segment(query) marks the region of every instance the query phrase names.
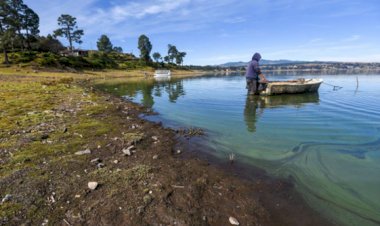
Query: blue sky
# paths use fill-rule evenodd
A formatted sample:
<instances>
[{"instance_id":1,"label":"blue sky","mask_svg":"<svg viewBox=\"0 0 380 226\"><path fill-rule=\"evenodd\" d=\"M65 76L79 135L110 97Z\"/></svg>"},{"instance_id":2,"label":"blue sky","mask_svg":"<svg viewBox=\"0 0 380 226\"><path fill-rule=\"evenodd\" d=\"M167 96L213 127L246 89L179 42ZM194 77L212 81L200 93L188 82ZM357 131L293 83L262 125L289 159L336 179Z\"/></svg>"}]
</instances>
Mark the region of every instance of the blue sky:
<instances>
[{"instance_id":1,"label":"blue sky","mask_svg":"<svg viewBox=\"0 0 380 226\"><path fill-rule=\"evenodd\" d=\"M40 28L42 36L48 34L57 28L57 18L62 14L69 14L76 17L80 28L84 29L83 43L80 47L86 49L95 49L97 39L103 34L108 35L114 45L123 47L124 52L131 52L138 56L137 41L139 35L146 34L150 39L153 45L153 52L159 52L164 56L167 52L167 44L175 44L180 51L188 52L184 64L211 65L234 61L249 61L254 52L260 52L264 59L317 60L342 61L380 62L380 0L321 0L317 1L309 0L113 0L109 1L97 0L23 0L40 15Z\"/></svg>"}]
</instances>

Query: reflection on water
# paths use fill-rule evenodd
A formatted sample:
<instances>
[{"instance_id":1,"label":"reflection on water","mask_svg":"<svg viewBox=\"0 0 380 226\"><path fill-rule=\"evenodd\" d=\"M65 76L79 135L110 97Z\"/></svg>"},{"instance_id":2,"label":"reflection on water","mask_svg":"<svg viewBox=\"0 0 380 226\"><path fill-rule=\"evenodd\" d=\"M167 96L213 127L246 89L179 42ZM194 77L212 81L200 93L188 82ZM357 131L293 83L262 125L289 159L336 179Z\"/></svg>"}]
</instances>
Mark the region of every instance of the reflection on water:
<instances>
[{"instance_id":1,"label":"reflection on water","mask_svg":"<svg viewBox=\"0 0 380 226\"><path fill-rule=\"evenodd\" d=\"M378 87L380 77L360 75L360 88L356 91L356 76L320 76L327 82L345 87L337 92L328 87L322 85L318 94L286 95L263 97L246 95L244 76L208 76L199 78L158 82L148 80L140 82L102 84L102 88L133 100L159 112L159 116L149 116L148 119L161 121L168 126L200 127L207 130L207 145L215 152L209 153L224 159L230 153L235 153L238 161L264 168L271 175L293 179L296 187L310 205L331 219L345 225L380 225L380 126L380 98ZM274 77L277 79L295 79L283 75ZM268 75L269 80L274 75Z\"/></svg>"},{"instance_id":2,"label":"reflection on water","mask_svg":"<svg viewBox=\"0 0 380 226\"><path fill-rule=\"evenodd\" d=\"M262 114L265 107L265 103L264 99L257 96L250 95L246 97L246 102L244 110L244 119L246 123L248 132L255 132L256 130L256 124L257 120Z\"/></svg>"},{"instance_id":3,"label":"reflection on water","mask_svg":"<svg viewBox=\"0 0 380 226\"><path fill-rule=\"evenodd\" d=\"M307 104L314 103L319 103L319 97L318 93L305 93L307 94L291 95L264 96L251 95L247 95L244 111L244 119L247 126L247 130L250 132L256 132L256 127L255 125L258 119L263 113L265 108L271 108L289 106L293 106L297 108L301 108L303 106Z\"/></svg>"},{"instance_id":4,"label":"reflection on water","mask_svg":"<svg viewBox=\"0 0 380 226\"><path fill-rule=\"evenodd\" d=\"M165 78L164 80L155 80L131 81L120 83L115 83L111 81L109 83L97 85L101 88L120 96L124 96L131 97L140 98L139 102L146 107L151 108L155 103L154 96L161 97L164 92L167 96L169 101L175 103L178 98L185 95L185 93L182 80L174 80Z\"/></svg>"}]
</instances>

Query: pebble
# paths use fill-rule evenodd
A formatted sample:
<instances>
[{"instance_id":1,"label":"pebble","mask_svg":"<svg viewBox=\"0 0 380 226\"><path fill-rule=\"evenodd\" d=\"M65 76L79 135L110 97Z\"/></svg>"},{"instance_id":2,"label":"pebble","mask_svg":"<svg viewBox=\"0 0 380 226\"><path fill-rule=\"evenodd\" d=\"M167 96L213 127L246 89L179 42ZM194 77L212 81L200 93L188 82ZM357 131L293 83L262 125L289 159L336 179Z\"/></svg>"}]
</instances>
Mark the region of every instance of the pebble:
<instances>
[{"instance_id":1,"label":"pebble","mask_svg":"<svg viewBox=\"0 0 380 226\"><path fill-rule=\"evenodd\" d=\"M100 162L100 158L96 158L94 159L93 159L89 162L94 163L99 163Z\"/></svg>"},{"instance_id":2,"label":"pebble","mask_svg":"<svg viewBox=\"0 0 380 226\"><path fill-rule=\"evenodd\" d=\"M158 155L154 155L153 158L154 160L158 159Z\"/></svg>"},{"instance_id":3,"label":"pebble","mask_svg":"<svg viewBox=\"0 0 380 226\"><path fill-rule=\"evenodd\" d=\"M86 149L86 150L75 152L75 155L82 155L87 154L91 154L91 150L90 149Z\"/></svg>"},{"instance_id":4,"label":"pebble","mask_svg":"<svg viewBox=\"0 0 380 226\"><path fill-rule=\"evenodd\" d=\"M152 136L152 138L154 141L158 141L158 137L156 136Z\"/></svg>"},{"instance_id":5,"label":"pebble","mask_svg":"<svg viewBox=\"0 0 380 226\"><path fill-rule=\"evenodd\" d=\"M2 199L2 203L6 202L11 201L11 199L14 197L10 194L6 194L4 198Z\"/></svg>"},{"instance_id":6,"label":"pebble","mask_svg":"<svg viewBox=\"0 0 380 226\"><path fill-rule=\"evenodd\" d=\"M41 225L41 226L45 226L48 225L49 221L48 219L44 219Z\"/></svg>"},{"instance_id":7,"label":"pebble","mask_svg":"<svg viewBox=\"0 0 380 226\"><path fill-rule=\"evenodd\" d=\"M181 154L181 150L177 150L177 154Z\"/></svg>"},{"instance_id":8,"label":"pebble","mask_svg":"<svg viewBox=\"0 0 380 226\"><path fill-rule=\"evenodd\" d=\"M127 148L125 148L121 151L125 154L123 155L126 155L130 156L132 153L131 154L131 150L135 149L134 145L132 145Z\"/></svg>"},{"instance_id":9,"label":"pebble","mask_svg":"<svg viewBox=\"0 0 380 226\"><path fill-rule=\"evenodd\" d=\"M88 188L92 190L95 190L98 186L98 182L88 182Z\"/></svg>"},{"instance_id":10,"label":"pebble","mask_svg":"<svg viewBox=\"0 0 380 226\"><path fill-rule=\"evenodd\" d=\"M118 160L114 160L113 162L114 164L118 164L119 161Z\"/></svg>"},{"instance_id":11,"label":"pebble","mask_svg":"<svg viewBox=\"0 0 380 226\"><path fill-rule=\"evenodd\" d=\"M122 151L124 155L130 156L131 154L130 150L128 149L123 149Z\"/></svg>"},{"instance_id":12,"label":"pebble","mask_svg":"<svg viewBox=\"0 0 380 226\"><path fill-rule=\"evenodd\" d=\"M229 217L229 222L233 225L239 225L239 223L236 218L232 217Z\"/></svg>"},{"instance_id":13,"label":"pebble","mask_svg":"<svg viewBox=\"0 0 380 226\"><path fill-rule=\"evenodd\" d=\"M101 168L105 167L105 164L101 163L98 163L97 166L97 168Z\"/></svg>"}]
</instances>

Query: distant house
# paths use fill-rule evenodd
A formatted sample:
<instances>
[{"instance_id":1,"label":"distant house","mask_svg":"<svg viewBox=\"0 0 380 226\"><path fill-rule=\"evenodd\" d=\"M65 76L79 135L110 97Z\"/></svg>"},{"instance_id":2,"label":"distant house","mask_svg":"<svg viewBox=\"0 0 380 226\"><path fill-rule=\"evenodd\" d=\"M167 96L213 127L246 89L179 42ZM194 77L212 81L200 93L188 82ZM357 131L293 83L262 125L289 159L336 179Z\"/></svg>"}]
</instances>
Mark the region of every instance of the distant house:
<instances>
[{"instance_id":1,"label":"distant house","mask_svg":"<svg viewBox=\"0 0 380 226\"><path fill-rule=\"evenodd\" d=\"M71 49L66 49L61 51L60 50L60 55L63 56L76 56L76 57L80 56L85 57L83 56L88 56L89 51L87 50L78 49L70 50Z\"/></svg>"}]
</instances>

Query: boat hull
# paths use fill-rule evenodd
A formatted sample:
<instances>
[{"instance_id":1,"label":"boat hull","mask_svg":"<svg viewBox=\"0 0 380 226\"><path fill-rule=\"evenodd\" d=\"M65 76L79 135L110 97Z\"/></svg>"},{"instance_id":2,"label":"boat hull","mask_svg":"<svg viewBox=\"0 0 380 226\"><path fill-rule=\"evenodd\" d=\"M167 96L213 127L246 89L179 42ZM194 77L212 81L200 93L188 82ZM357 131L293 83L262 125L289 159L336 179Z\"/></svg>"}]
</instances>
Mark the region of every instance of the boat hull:
<instances>
[{"instance_id":1,"label":"boat hull","mask_svg":"<svg viewBox=\"0 0 380 226\"><path fill-rule=\"evenodd\" d=\"M154 78L170 78L171 76L171 71L169 70L156 70L154 74Z\"/></svg>"},{"instance_id":2,"label":"boat hull","mask_svg":"<svg viewBox=\"0 0 380 226\"><path fill-rule=\"evenodd\" d=\"M260 92L260 95L272 95L287 94L291 94L308 93L317 92L320 86L320 84L324 81L321 79L312 79L308 80L287 81L281 82L273 82L267 83L267 86L264 90Z\"/></svg>"}]
</instances>

